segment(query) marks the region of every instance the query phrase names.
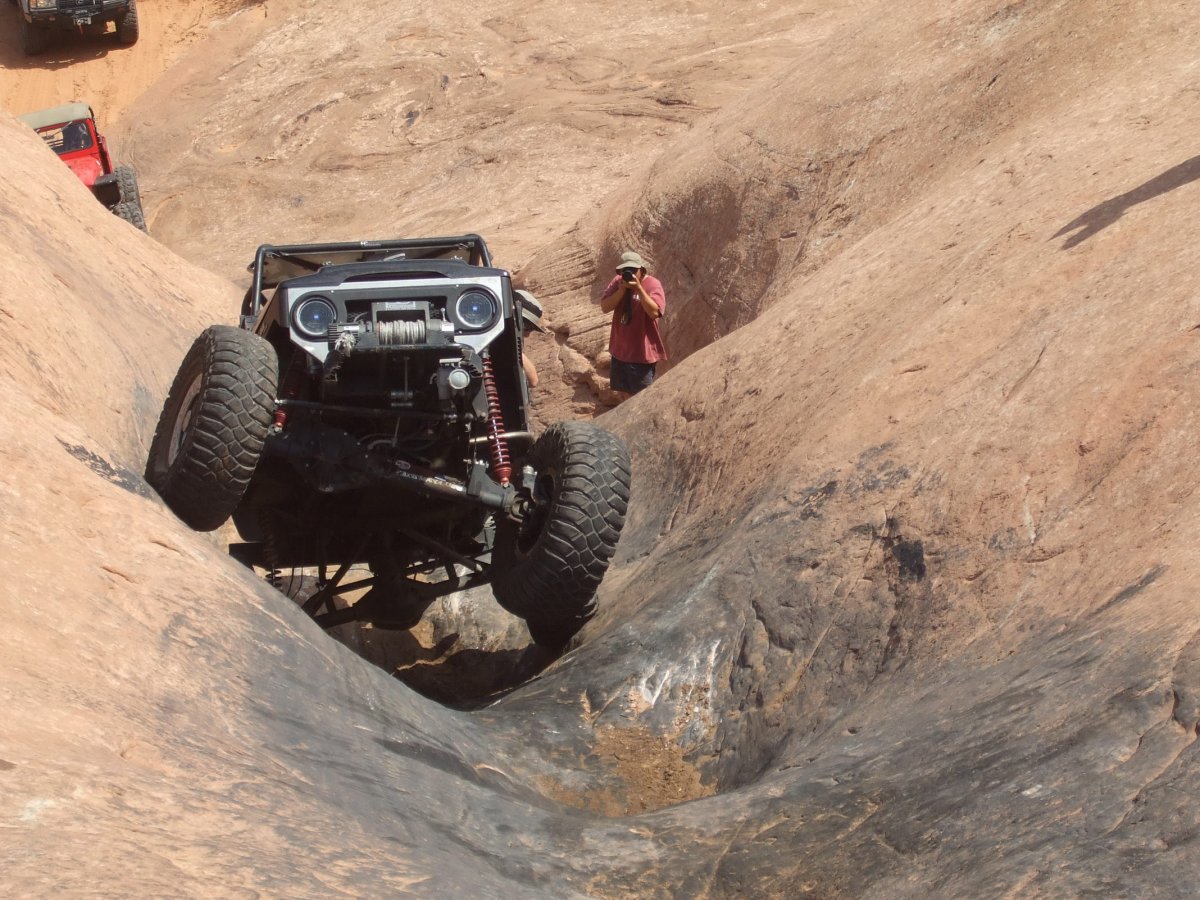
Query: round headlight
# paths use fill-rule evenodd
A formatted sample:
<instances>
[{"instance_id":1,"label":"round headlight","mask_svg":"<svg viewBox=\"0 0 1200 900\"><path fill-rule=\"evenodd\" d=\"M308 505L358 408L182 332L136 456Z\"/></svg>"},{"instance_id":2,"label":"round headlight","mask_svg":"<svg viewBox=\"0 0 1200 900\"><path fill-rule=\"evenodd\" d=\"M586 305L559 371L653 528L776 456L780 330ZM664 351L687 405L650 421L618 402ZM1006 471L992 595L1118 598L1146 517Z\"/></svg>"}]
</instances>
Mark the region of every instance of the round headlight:
<instances>
[{"instance_id":1,"label":"round headlight","mask_svg":"<svg viewBox=\"0 0 1200 900\"><path fill-rule=\"evenodd\" d=\"M323 297L310 297L301 301L296 307L294 314L294 322L299 331L311 338L322 338L327 336L330 327L336 320L336 311L331 301Z\"/></svg>"},{"instance_id":2,"label":"round headlight","mask_svg":"<svg viewBox=\"0 0 1200 900\"><path fill-rule=\"evenodd\" d=\"M492 324L498 312L498 304L492 295L481 290L474 289L464 292L455 303L455 319L465 327L474 330L480 330Z\"/></svg>"}]
</instances>

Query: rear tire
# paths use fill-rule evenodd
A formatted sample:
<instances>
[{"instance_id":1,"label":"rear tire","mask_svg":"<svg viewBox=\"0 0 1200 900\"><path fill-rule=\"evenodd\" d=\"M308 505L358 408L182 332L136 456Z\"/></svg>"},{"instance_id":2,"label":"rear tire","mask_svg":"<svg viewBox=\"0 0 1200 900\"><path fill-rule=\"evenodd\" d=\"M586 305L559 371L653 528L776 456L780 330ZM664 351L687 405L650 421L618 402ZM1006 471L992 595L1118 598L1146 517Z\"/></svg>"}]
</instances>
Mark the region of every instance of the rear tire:
<instances>
[{"instance_id":1,"label":"rear tire","mask_svg":"<svg viewBox=\"0 0 1200 900\"><path fill-rule=\"evenodd\" d=\"M142 231L148 233L148 229L145 221L143 210L139 204L124 202L120 202L113 209L114 214L133 225Z\"/></svg>"},{"instance_id":2,"label":"rear tire","mask_svg":"<svg viewBox=\"0 0 1200 900\"><path fill-rule=\"evenodd\" d=\"M139 208L141 204L140 191L136 171L130 165L117 166L113 171L117 181L119 192L119 202L136 204Z\"/></svg>"},{"instance_id":3,"label":"rear tire","mask_svg":"<svg viewBox=\"0 0 1200 900\"><path fill-rule=\"evenodd\" d=\"M37 55L45 50L49 44L49 32L45 29L37 27L22 19L20 27L20 33L22 48L27 56Z\"/></svg>"},{"instance_id":4,"label":"rear tire","mask_svg":"<svg viewBox=\"0 0 1200 900\"><path fill-rule=\"evenodd\" d=\"M144 232L148 232L141 200L136 170L129 166L118 166L114 171L118 184L120 200L113 209L114 213Z\"/></svg>"},{"instance_id":5,"label":"rear tire","mask_svg":"<svg viewBox=\"0 0 1200 900\"><path fill-rule=\"evenodd\" d=\"M210 327L195 341L185 357L170 389L150 448L145 475L148 482L181 520L197 531L213 531L228 519L245 493L260 458L274 412L278 376L276 352L268 341L242 329L219 325Z\"/></svg>"},{"instance_id":6,"label":"rear tire","mask_svg":"<svg viewBox=\"0 0 1200 900\"><path fill-rule=\"evenodd\" d=\"M550 427L536 440L527 461L538 472L534 511L519 525L506 519L498 525L493 558L493 594L502 607L525 619L531 635L537 644L556 650L565 645L596 612L595 593L614 554L628 506L631 470L627 448L615 435L588 422L561 422Z\"/></svg>"},{"instance_id":7,"label":"rear tire","mask_svg":"<svg viewBox=\"0 0 1200 900\"><path fill-rule=\"evenodd\" d=\"M126 12L116 22L116 37L121 43L129 45L136 43L139 36L139 27L136 0L130 0Z\"/></svg>"}]
</instances>

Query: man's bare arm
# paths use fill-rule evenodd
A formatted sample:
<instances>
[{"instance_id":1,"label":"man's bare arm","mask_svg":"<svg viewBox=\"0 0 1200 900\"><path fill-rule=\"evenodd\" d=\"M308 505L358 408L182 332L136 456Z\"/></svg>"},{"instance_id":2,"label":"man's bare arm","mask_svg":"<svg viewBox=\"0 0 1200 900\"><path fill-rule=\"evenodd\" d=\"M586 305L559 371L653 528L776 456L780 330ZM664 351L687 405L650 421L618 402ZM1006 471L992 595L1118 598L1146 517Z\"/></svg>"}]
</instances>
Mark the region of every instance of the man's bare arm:
<instances>
[{"instance_id":1,"label":"man's bare arm","mask_svg":"<svg viewBox=\"0 0 1200 900\"><path fill-rule=\"evenodd\" d=\"M651 319L660 319L663 313L657 302L647 291L639 278L634 284L637 298L643 309Z\"/></svg>"},{"instance_id":2,"label":"man's bare arm","mask_svg":"<svg viewBox=\"0 0 1200 900\"><path fill-rule=\"evenodd\" d=\"M602 297L600 303L602 311L609 313L614 311L624 297L627 290L627 284L622 282L614 292L606 297Z\"/></svg>"}]
</instances>

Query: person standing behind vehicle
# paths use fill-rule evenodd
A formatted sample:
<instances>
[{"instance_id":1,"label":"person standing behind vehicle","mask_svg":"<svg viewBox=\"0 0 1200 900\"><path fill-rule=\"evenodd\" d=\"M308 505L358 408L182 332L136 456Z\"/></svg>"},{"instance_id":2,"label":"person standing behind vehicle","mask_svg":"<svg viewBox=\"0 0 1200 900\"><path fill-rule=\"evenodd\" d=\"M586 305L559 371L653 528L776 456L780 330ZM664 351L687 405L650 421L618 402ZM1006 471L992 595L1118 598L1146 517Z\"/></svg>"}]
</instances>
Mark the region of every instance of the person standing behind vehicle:
<instances>
[{"instance_id":1,"label":"person standing behind vehicle","mask_svg":"<svg viewBox=\"0 0 1200 900\"><path fill-rule=\"evenodd\" d=\"M666 300L663 286L657 278L649 274L642 258L635 251L625 251L616 266L617 273L607 285L600 299L601 310L613 315L609 341L611 359L610 386L624 400L646 388L654 381L657 362L668 359L658 323L665 311Z\"/></svg>"}]
</instances>

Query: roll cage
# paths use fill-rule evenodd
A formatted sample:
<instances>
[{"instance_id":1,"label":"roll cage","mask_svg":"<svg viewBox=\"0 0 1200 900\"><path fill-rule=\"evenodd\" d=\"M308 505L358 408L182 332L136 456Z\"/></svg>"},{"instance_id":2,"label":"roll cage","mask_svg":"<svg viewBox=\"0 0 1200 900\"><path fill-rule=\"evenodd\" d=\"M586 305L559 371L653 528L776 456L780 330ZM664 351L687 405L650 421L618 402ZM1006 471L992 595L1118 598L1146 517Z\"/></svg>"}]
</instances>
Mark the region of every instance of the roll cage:
<instances>
[{"instance_id":1,"label":"roll cage","mask_svg":"<svg viewBox=\"0 0 1200 900\"><path fill-rule=\"evenodd\" d=\"M454 261L476 267L491 267L491 257L483 238L476 234L431 238L282 245L260 245L248 269L253 275L242 310L244 326L250 327L267 301L266 293L288 279L314 273L328 266L378 262L428 261Z\"/></svg>"}]
</instances>

